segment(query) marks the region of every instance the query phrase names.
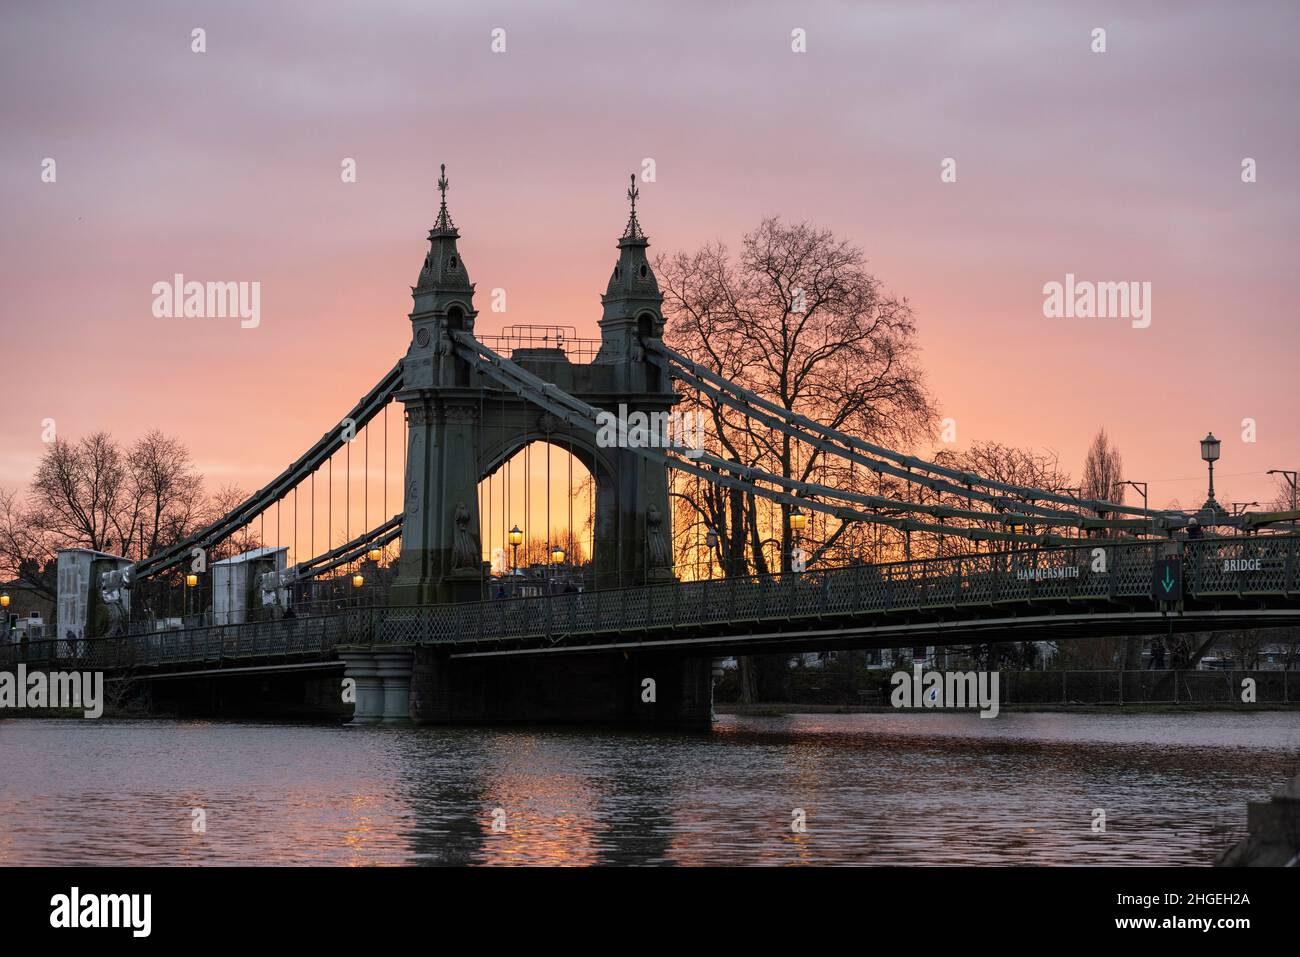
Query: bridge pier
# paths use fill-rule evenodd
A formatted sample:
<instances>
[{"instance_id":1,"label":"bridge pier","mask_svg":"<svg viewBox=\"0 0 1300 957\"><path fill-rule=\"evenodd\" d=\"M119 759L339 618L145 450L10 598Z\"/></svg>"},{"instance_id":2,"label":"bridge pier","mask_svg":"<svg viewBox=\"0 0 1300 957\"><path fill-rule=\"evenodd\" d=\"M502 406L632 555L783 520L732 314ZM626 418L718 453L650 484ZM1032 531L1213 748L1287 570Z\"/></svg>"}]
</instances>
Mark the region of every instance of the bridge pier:
<instances>
[{"instance_id":1,"label":"bridge pier","mask_svg":"<svg viewBox=\"0 0 1300 957\"><path fill-rule=\"evenodd\" d=\"M355 709L351 724L400 723L410 720L409 702L412 668L412 653L406 649L394 650L383 648L350 648L340 650L339 655L345 665L345 677L355 680Z\"/></svg>"},{"instance_id":2,"label":"bridge pier","mask_svg":"<svg viewBox=\"0 0 1300 957\"><path fill-rule=\"evenodd\" d=\"M544 723L609 724L699 730L709 730L712 720L713 666L711 660L672 654L639 652L480 657L452 657L442 649L421 646L415 650L411 681L410 716L420 723Z\"/></svg>"}]
</instances>

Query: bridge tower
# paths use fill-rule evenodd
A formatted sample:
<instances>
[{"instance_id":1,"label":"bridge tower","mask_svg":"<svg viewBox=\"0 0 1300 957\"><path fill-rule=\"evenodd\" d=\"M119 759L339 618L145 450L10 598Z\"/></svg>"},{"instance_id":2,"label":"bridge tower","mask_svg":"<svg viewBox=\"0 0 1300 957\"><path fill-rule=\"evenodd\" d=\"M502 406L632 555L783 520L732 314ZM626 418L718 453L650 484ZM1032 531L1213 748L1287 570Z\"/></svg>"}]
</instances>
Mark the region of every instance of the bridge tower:
<instances>
[{"instance_id":1,"label":"bridge tower","mask_svg":"<svg viewBox=\"0 0 1300 957\"><path fill-rule=\"evenodd\" d=\"M478 390L470 387L470 369L455 357L449 330L462 330L472 334L477 313L473 305L474 286L457 248L459 233L448 212L446 198L448 183L443 165L438 185L442 197L438 216L428 235L429 247L413 290L412 341L403 360L403 389L395 397L405 405L407 440L403 531L398 573L389 598L394 605L412 605L478 598L481 575L476 463L470 451L478 446Z\"/></svg>"},{"instance_id":2,"label":"bridge tower","mask_svg":"<svg viewBox=\"0 0 1300 957\"><path fill-rule=\"evenodd\" d=\"M413 289L412 342L403 361L403 389L395 397L404 403L408 431L402 548L390 601L394 606L476 600L484 596L478 484L529 442L543 441L568 450L583 463L595 480L594 584L602 588L672 579L671 530L667 467L616 443L607 443L510 393L483 381L454 347L450 331L474 332L473 286L456 245L459 234L447 211L445 170L438 183L443 197L417 284ZM517 349L509 359L582 401L625 421L636 412L649 417L670 412L677 399L668 376L648 359L643 342L663 336L662 295L645 252L649 243L636 217L637 188L634 175L628 193L632 213L617 245L619 256L602 298L601 347L591 364L573 364L561 349Z\"/></svg>"},{"instance_id":3,"label":"bridge tower","mask_svg":"<svg viewBox=\"0 0 1300 957\"><path fill-rule=\"evenodd\" d=\"M637 220L636 203L639 193L634 173L627 194L631 207L628 222L617 244L619 257L602 298L601 347L595 360L592 387L604 393L588 396L589 401L618 416L623 411L651 416L669 412L676 400L669 377L657 366L648 361L643 342L662 338L664 323L661 309L663 298L646 254L649 243ZM596 553L599 557L598 581L612 585L635 584L672 579L670 510L667 467L644 458L628 448L604 449L611 462L603 474L596 474Z\"/></svg>"}]
</instances>

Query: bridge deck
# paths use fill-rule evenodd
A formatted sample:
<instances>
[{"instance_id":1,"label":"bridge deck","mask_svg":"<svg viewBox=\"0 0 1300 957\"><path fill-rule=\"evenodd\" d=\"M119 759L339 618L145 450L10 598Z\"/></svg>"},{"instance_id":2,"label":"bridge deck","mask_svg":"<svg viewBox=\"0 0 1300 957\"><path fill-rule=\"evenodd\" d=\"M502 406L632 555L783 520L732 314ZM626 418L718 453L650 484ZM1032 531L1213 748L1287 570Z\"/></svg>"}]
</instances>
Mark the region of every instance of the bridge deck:
<instances>
[{"instance_id":1,"label":"bridge deck","mask_svg":"<svg viewBox=\"0 0 1300 957\"><path fill-rule=\"evenodd\" d=\"M1063 627L1071 634L1194 630L1298 622L1300 614L1300 535L1181 542L1184 601L1164 606L1151 596L1154 564L1171 543L1084 541L1079 547L966 556L768 576L752 576L436 606L356 608L323 615L83 640L53 640L0 649L0 663L63 664L112 669L154 669L187 666L224 667L256 661L290 662L328 658L339 644L437 644L459 653L514 652L690 642L706 649L756 650L855 643L906 644L917 636L940 634L950 642L1000 640L992 633ZM1105 571L1096 566L1097 548L1105 548Z\"/></svg>"}]
</instances>

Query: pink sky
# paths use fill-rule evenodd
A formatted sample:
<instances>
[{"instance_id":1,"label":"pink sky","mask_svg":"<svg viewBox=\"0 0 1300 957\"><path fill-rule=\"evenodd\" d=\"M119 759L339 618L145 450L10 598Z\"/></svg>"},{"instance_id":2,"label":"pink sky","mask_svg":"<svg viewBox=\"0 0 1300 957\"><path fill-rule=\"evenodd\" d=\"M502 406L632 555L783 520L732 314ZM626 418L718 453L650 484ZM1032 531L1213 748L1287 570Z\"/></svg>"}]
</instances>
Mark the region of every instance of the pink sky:
<instances>
[{"instance_id":1,"label":"pink sky","mask_svg":"<svg viewBox=\"0 0 1300 957\"><path fill-rule=\"evenodd\" d=\"M0 419L0 486L25 485L42 451L41 420L51 417L65 438L104 428L127 440L155 427L184 438L210 483L258 488L305 449L398 359L408 342L410 297L436 207L437 164L447 162L452 205L486 334L508 323L565 323L592 337L625 214L625 178L650 156L658 181L642 184L641 220L657 253L738 239L766 214L813 221L861 244L880 280L914 305L929 382L963 445L977 438L1054 451L1077 478L1090 437L1104 425L1122 450L1129 478L1151 482L1152 504L1200 504L1205 488L1197 441L1210 429L1223 439L1219 501L1272 500L1271 468L1300 468L1296 362L1299 223L1296 176L1300 15L1293 4L1088 4L1068 13L1046 4L547 4L408 4L57 4L9 9L0 51L4 415ZM192 279L261 282L261 327L241 330L237 320L154 319L151 286L179 272ZM1070 272L1081 279L1152 282L1152 327L1140 331L1121 319L1044 319L1042 286ZM509 313L488 311L494 287L507 290ZM1257 159L1258 183L1241 183L1242 157ZM1106 28L1108 53L1089 51L1092 28ZM957 159L958 182L940 183L942 158ZM790 51L791 29L807 30L807 54ZM190 52L192 28L207 30L207 53ZM57 160L57 183L40 182L42 158ZM340 182L343 158L357 160L358 183ZM1258 442L1239 440L1245 417L1257 420ZM506 53L489 49L494 27L506 30Z\"/></svg>"}]
</instances>

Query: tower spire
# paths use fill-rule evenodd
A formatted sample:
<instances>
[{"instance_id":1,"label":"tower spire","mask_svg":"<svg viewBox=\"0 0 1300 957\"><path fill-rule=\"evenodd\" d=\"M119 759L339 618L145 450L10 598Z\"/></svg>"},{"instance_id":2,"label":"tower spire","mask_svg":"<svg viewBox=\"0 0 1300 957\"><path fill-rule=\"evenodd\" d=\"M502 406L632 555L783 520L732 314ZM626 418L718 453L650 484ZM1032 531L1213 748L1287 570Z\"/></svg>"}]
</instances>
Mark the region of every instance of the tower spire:
<instances>
[{"instance_id":1,"label":"tower spire","mask_svg":"<svg viewBox=\"0 0 1300 957\"><path fill-rule=\"evenodd\" d=\"M446 200L446 195L449 184L445 174L445 164L440 164L440 177L437 184L441 197L439 215L430 233L450 233L455 232L456 228L448 212Z\"/></svg>"},{"instance_id":2,"label":"tower spire","mask_svg":"<svg viewBox=\"0 0 1300 957\"><path fill-rule=\"evenodd\" d=\"M627 239L641 240L645 238L636 216L636 202L639 195L639 190L636 183L636 176L634 172L630 177L630 185L626 194L630 202L631 210L629 219L622 238Z\"/></svg>"}]
</instances>

